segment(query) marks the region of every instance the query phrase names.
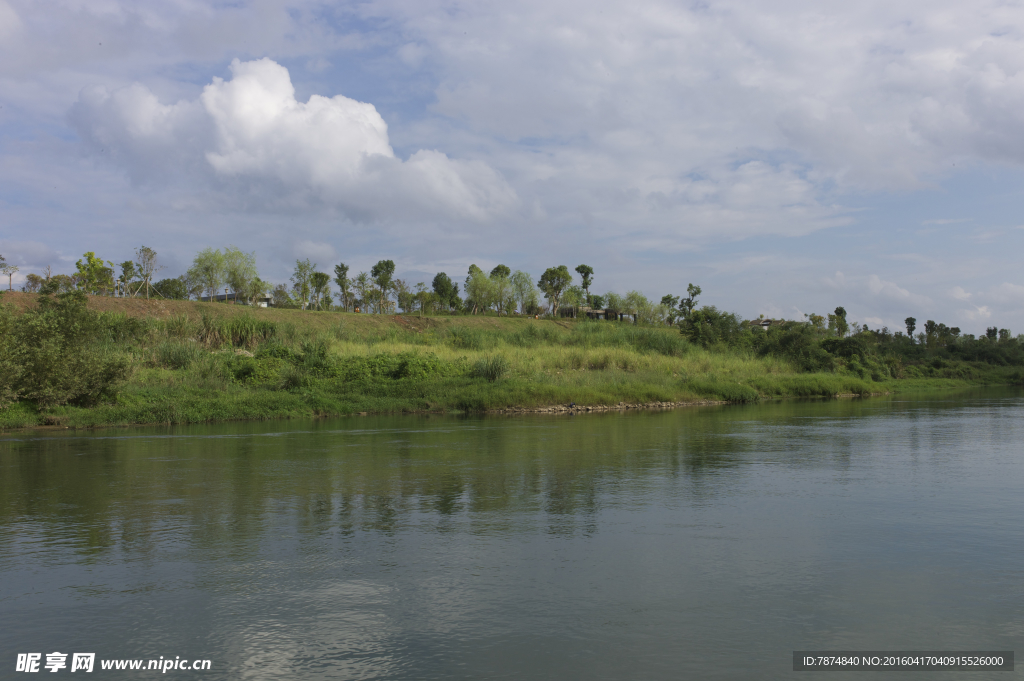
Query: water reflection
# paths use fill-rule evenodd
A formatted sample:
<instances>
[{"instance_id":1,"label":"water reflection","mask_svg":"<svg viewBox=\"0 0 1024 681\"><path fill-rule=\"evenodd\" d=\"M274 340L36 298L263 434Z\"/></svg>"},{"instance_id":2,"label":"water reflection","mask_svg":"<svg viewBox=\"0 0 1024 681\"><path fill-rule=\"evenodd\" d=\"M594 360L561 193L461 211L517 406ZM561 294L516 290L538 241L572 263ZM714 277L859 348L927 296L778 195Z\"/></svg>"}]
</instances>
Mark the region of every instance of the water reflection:
<instances>
[{"instance_id":1,"label":"water reflection","mask_svg":"<svg viewBox=\"0 0 1024 681\"><path fill-rule=\"evenodd\" d=\"M988 391L922 400L903 398L761 405L577 417L367 417L299 424L290 422L47 434L17 434L0 439L0 622L17 651L90 645L114 657L195 653L218 660L212 678L493 678L512 677L781 678L794 648L1012 646L1020 641L1021 515L1021 399L1018 391Z\"/></svg>"}]
</instances>

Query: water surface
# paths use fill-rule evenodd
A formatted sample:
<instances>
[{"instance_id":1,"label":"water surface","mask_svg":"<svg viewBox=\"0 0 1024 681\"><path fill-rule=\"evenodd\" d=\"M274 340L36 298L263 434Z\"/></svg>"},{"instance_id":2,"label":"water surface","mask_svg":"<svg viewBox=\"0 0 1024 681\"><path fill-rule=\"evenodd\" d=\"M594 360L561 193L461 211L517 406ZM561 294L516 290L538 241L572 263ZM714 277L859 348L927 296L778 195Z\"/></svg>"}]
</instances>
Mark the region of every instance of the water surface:
<instances>
[{"instance_id":1,"label":"water surface","mask_svg":"<svg viewBox=\"0 0 1024 681\"><path fill-rule=\"evenodd\" d=\"M777 403L655 412L503 417L357 417L335 420L24 434L0 436L0 678L12 677L17 652L89 651L102 658L209 657L211 672L168 671L175 678L232 679L673 679L834 678L834 674L793 673L792 650L1024 650L1024 394L1009 389L951 395ZM970 679L1019 678L1018 672L968 674ZM152 678L154 672L121 672L109 677ZM929 678L962 678L964 674L928 673ZM872 679L907 677L876 672Z\"/></svg>"}]
</instances>

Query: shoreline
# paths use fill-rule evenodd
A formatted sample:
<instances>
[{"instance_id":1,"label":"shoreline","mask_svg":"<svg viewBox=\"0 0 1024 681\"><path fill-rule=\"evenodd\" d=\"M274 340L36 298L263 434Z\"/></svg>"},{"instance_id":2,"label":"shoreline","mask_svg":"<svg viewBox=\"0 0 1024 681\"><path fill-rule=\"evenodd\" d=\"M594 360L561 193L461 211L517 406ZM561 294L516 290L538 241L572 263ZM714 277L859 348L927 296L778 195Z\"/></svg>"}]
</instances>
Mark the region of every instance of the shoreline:
<instances>
[{"instance_id":1,"label":"shoreline","mask_svg":"<svg viewBox=\"0 0 1024 681\"><path fill-rule=\"evenodd\" d=\"M482 415L511 416L530 414L565 415L597 414L611 412L644 411L665 411L682 408L754 404L754 402L700 399L696 400L662 401L639 403L620 402L614 405L572 405L560 404L531 407L511 407L481 410L462 410L456 409L389 411L365 411L342 414L317 414L309 416L283 416L264 418L226 418L197 422L156 421L128 423L102 423L86 425L62 425L60 416L45 416L46 423L9 428L0 428L0 436L21 432L79 430L86 431L113 428L123 429L162 426L188 426L240 422L257 422L304 419L313 421L335 418L375 416L435 415L440 416ZM794 395L765 397L757 402L792 400L810 400L849 399L890 396L899 391L888 391L861 394L845 393L828 396L815 395L805 396ZM975 386L951 385L930 388L927 392L938 392L960 388L997 386Z\"/></svg>"}]
</instances>

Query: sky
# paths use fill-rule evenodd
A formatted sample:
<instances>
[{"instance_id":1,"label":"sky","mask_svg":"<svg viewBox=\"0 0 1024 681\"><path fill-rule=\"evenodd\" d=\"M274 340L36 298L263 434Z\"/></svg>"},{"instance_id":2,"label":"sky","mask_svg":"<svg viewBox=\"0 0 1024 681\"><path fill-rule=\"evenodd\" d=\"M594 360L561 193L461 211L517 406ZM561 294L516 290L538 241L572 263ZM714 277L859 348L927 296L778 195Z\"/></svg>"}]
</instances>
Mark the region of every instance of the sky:
<instances>
[{"instance_id":1,"label":"sky","mask_svg":"<svg viewBox=\"0 0 1024 681\"><path fill-rule=\"evenodd\" d=\"M338 261L367 272L379 259L394 259L397 276L416 284L443 270L460 282L472 262L487 270L500 263L539 276L548 266L588 264L595 269L593 292L638 290L655 300L700 284L703 302L750 317L796 318L845 306L850 320L899 330L908 315L982 334L988 325L1024 332L1024 214L1024 7L1018 2L923 0L692 2L363 0L359 2L245 1L0 0L0 254L21 268L14 285L30 272L66 272L88 251L118 263L143 244L157 251L165 277L181 274L201 248L235 246L255 253L263 279L286 283L296 259L309 258L329 273Z\"/></svg>"}]
</instances>

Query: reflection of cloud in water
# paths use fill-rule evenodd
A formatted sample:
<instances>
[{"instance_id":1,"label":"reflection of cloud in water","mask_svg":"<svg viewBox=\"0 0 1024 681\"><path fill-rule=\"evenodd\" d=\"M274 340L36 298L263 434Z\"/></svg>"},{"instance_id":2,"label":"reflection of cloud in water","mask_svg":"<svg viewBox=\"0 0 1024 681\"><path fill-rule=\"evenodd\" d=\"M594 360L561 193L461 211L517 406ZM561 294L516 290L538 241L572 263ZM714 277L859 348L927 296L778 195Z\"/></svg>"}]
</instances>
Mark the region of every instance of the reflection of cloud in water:
<instances>
[{"instance_id":1,"label":"reflection of cloud in water","mask_svg":"<svg viewBox=\"0 0 1024 681\"><path fill-rule=\"evenodd\" d=\"M401 657L397 641L401 629L391 616L393 611L389 604L396 597L395 588L365 580L345 580L313 588L302 586L283 594L270 589L266 592L267 602L260 596L242 603L224 603L224 610L243 609L225 620L223 626L232 629L244 623L225 640L239 677L249 679L318 678L352 679L390 678L394 676Z\"/></svg>"}]
</instances>

